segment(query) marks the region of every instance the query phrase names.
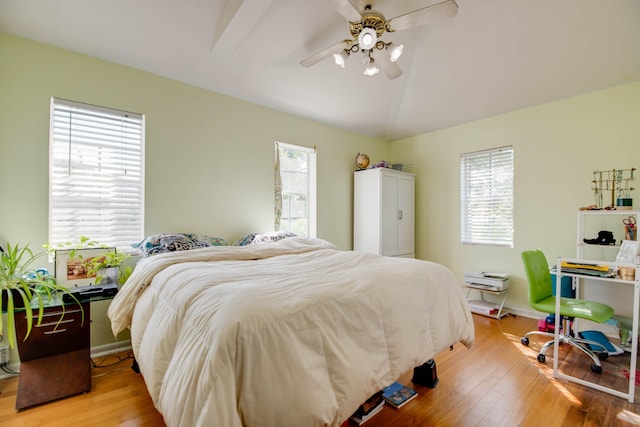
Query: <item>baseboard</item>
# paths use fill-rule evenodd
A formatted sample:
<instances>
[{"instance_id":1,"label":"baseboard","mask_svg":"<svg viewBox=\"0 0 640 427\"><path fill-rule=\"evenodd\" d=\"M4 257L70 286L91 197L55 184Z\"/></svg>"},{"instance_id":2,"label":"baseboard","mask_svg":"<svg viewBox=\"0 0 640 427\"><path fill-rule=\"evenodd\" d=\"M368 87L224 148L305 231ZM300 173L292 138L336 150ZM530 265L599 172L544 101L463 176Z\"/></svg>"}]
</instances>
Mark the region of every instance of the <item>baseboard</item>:
<instances>
[{"instance_id":1,"label":"baseboard","mask_svg":"<svg viewBox=\"0 0 640 427\"><path fill-rule=\"evenodd\" d=\"M535 319L545 318L548 314L536 311L523 309L519 309L507 307L505 307L505 310L514 315Z\"/></svg>"},{"instance_id":2,"label":"baseboard","mask_svg":"<svg viewBox=\"0 0 640 427\"><path fill-rule=\"evenodd\" d=\"M131 350L131 344L129 340L125 341L119 341L103 345L95 346L90 349L91 358L97 358L102 357L121 352ZM20 361L11 362L6 366L10 370L15 372L19 372L20 368ZM14 376L16 374L11 374L0 370L0 380Z\"/></svg>"},{"instance_id":3,"label":"baseboard","mask_svg":"<svg viewBox=\"0 0 640 427\"><path fill-rule=\"evenodd\" d=\"M545 318L548 314L532 310L523 309L517 308L513 308L505 306L502 311L512 315L524 317L534 319L538 319Z\"/></svg>"},{"instance_id":4,"label":"baseboard","mask_svg":"<svg viewBox=\"0 0 640 427\"><path fill-rule=\"evenodd\" d=\"M132 348L129 340L125 341L118 341L111 343L99 346L95 346L91 348L91 357L94 358L101 357L117 353L124 351L128 351Z\"/></svg>"}]
</instances>

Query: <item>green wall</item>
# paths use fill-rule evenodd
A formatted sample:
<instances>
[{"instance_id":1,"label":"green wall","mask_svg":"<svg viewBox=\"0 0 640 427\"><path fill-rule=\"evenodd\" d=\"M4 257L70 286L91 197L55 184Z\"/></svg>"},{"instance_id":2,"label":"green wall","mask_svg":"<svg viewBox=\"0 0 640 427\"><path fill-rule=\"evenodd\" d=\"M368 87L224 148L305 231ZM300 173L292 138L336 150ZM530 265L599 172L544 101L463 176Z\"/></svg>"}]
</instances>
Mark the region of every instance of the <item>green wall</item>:
<instances>
[{"instance_id":1,"label":"green wall","mask_svg":"<svg viewBox=\"0 0 640 427\"><path fill-rule=\"evenodd\" d=\"M0 241L18 242L38 249L48 238L48 151L50 98L56 97L146 114L145 233L174 232L195 232L223 237L232 242L248 233L273 230L274 141L278 141L317 148L318 184L318 237L329 240L345 250L352 247L352 189L355 154L367 152L373 161L387 158L389 143L269 109L127 67L4 34L0 34L0 211ZM103 306L93 309L92 339L94 346L112 341Z\"/></svg>"},{"instance_id":2,"label":"green wall","mask_svg":"<svg viewBox=\"0 0 640 427\"><path fill-rule=\"evenodd\" d=\"M0 214L0 241L30 243L35 249L47 240L49 103L52 96L142 113L146 115L145 234L174 231L199 232L234 240L247 233L273 228L273 142L278 141L318 148L318 235L345 249L351 249L353 163L356 152L367 152L374 162L383 158L411 162L416 176L416 257L432 260L448 266L461 280L465 270L503 271L512 275L512 290L506 304L521 313L529 312L520 252L534 247L544 250L551 263L559 256L575 256L577 208L591 203L591 171L637 167L640 150L640 81L405 139L388 142L352 133L123 66L0 33ZM460 245L459 154L511 144L515 150L515 248ZM102 305L93 310L93 346L113 342ZM638 189L632 194L639 208ZM613 230L619 239L622 230Z\"/></svg>"},{"instance_id":3,"label":"green wall","mask_svg":"<svg viewBox=\"0 0 640 427\"><path fill-rule=\"evenodd\" d=\"M556 257L576 257L577 214L580 207L593 204L592 171L640 167L640 81L517 111L391 143L391 157L398 159L412 159L417 171L416 183L417 257L445 264L462 280L464 271L488 271L509 273L512 277L512 288L506 304L518 310L528 311L527 290L520 254L523 250L540 249L544 251L550 264L555 263ZM460 154L508 145L514 147L515 233L514 248L466 245L460 244ZM608 224L617 239L623 238L622 223ZM640 209L640 190L632 192L636 209ZM640 187L640 180L636 180L635 188Z\"/></svg>"}]
</instances>

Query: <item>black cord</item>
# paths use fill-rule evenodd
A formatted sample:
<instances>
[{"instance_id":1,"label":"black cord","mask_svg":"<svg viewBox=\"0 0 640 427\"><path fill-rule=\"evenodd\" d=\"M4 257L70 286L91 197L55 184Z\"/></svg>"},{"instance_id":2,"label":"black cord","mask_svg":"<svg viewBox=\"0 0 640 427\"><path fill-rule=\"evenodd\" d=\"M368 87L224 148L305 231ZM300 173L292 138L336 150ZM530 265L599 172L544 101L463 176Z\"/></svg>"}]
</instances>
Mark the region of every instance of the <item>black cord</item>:
<instances>
[{"instance_id":1,"label":"black cord","mask_svg":"<svg viewBox=\"0 0 640 427\"><path fill-rule=\"evenodd\" d=\"M13 375L17 375L20 373L18 372L13 370L8 367L6 363L2 363L1 365L0 363L0 369L6 373L9 374Z\"/></svg>"},{"instance_id":2,"label":"black cord","mask_svg":"<svg viewBox=\"0 0 640 427\"><path fill-rule=\"evenodd\" d=\"M90 359L92 367L97 368L104 368L114 366L124 361L129 359L133 359L133 353L128 351L127 356L123 357L117 354L108 355L101 358L101 362L97 362L92 358ZM117 359L116 361L108 364L102 363L107 357L113 357Z\"/></svg>"}]
</instances>

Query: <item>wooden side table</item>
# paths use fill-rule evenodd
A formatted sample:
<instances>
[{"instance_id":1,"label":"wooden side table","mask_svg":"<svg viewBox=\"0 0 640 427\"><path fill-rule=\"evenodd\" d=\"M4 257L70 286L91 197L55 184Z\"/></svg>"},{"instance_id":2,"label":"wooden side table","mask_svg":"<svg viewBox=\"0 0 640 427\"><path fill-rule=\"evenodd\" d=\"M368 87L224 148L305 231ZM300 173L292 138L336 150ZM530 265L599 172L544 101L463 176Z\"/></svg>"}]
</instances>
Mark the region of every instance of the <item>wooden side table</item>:
<instances>
[{"instance_id":1,"label":"wooden side table","mask_svg":"<svg viewBox=\"0 0 640 427\"><path fill-rule=\"evenodd\" d=\"M90 339L90 302L83 302L81 311L77 304L60 304L45 308L41 324L36 326L38 311L33 312L33 327L29 337L24 341L27 323L26 312L16 313L16 333L21 364L16 401L16 409L21 410L31 406L76 394L88 392L91 388ZM64 310L64 318L60 319Z\"/></svg>"}]
</instances>

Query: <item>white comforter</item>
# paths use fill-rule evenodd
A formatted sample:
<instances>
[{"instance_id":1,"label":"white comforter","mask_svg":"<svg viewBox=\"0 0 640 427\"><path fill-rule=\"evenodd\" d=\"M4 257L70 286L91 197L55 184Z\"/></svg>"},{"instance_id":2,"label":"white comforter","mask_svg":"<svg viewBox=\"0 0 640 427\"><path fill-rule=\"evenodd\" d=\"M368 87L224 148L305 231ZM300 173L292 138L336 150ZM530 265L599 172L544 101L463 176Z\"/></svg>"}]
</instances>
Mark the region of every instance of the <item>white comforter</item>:
<instances>
[{"instance_id":1,"label":"white comforter","mask_svg":"<svg viewBox=\"0 0 640 427\"><path fill-rule=\"evenodd\" d=\"M431 359L438 352L460 341L469 347L474 339L472 317L459 285L450 271L438 264L411 259L382 257L365 253L338 250L326 241L289 238L278 242L240 247L216 247L153 256L139 262L133 274L110 305L109 312L114 334L130 326L133 349L153 401L169 426L267 426L288 427L337 426L354 412L360 404L376 391L396 380L402 373Z\"/></svg>"}]
</instances>

